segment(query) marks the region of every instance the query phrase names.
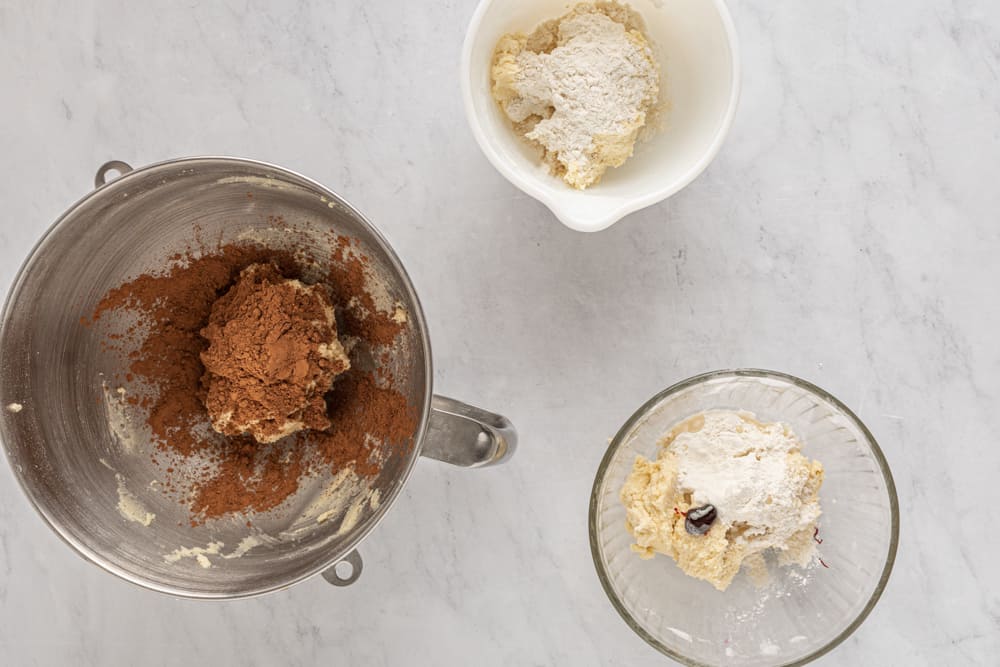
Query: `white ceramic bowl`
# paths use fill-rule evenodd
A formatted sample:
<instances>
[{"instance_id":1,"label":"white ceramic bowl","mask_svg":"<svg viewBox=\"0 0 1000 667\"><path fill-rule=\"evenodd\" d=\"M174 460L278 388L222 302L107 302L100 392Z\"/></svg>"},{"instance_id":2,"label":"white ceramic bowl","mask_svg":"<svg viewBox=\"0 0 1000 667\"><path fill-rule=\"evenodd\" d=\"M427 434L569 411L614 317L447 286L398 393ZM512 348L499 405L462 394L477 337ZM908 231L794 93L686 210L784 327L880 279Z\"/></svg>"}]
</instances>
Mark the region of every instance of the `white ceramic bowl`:
<instances>
[{"instance_id":1,"label":"white ceramic bowl","mask_svg":"<svg viewBox=\"0 0 1000 667\"><path fill-rule=\"evenodd\" d=\"M609 170L599 184L583 191L575 190L547 172L530 147L515 134L490 93L492 53L499 38L510 32L531 32L540 22L558 17L577 3L572 0L482 0L470 23L462 52L461 78L465 110L475 138L491 163L518 188L545 204L566 226L579 231L601 231L631 212L654 204L674 194L696 178L716 155L730 127L739 97L740 71L734 24L722 0L629 0L628 4L642 15L661 68L662 96L668 106L663 129L651 140L637 145L634 156L619 168Z\"/></svg>"}]
</instances>

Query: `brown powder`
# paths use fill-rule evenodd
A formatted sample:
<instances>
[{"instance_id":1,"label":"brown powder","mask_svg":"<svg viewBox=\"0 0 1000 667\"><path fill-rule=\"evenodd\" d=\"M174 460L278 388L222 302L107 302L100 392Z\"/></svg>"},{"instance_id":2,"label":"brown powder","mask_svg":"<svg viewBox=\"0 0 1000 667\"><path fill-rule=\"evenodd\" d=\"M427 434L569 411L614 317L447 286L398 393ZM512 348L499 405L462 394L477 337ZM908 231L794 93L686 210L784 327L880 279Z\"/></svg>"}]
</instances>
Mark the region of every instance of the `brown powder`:
<instances>
[{"instance_id":1,"label":"brown powder","mask_svg":"<svg viewBox=\"0 0 1000 667\"><path fill-rule=\"evenodd\" d=\"M377 386L371 374L353 370L340 377L327 396L331 426L325 431L310 431L302 437L319 455L336 470L354 462L355 470L362 478L376 476L380 470L379 450L381 443L368 437L368 433L383 433L394 443L404 442L416 427L413 412L408 406L404 397L398 392L385 390ZM362 413L368 413L367 419Z\"/></svg>"},{"instance_id":2,"label":"brown powder","mask_svg":"<svg viewBox=\"0 0 1000 667\"><path fill-rule=\"evenodd\" d=\"M226 245L210 255L198 257L175 255L170 259L176 264L163 275L143 274L106 294L99 303L91 319L96 322L107 313L119 309L129 309L139 315L141 324L148 329L137 350L131 353L129 371L150 384L154 390L147 420L156 441L186 456L206 445L191 432L191 428L208 420L201 396L200 379L205 372L199 355L208 345L199 332L207 323L212 304L232 283L243 266L263 261L276 261L284 271L294 270L295 264L290 254L270 252L262 247L250 245ZM127 332L137 337L140 333L133 329Z\"/></svg>"},{"instance_id":3,"label":"brown powder","mask_svg":"<svg viewBox=\"0 0 1000 667\"><path fill-rule=\"evenodd\" d=\"M252 264L241 272L234 286L212 304L208 325L200 331L210 345L200 356L206 370L202 380L206 390L204 401L215 430L228 435L251 434L259 443L273 442L303 428L321 430L330 427L324 395L336 375L349 368L349 361L338 339L333 306L321 285L305 286L299 282L286 280L274 264Z\"/></svg>"},{"instance_id":4,"label":"brown powder","mask_svg":"<svg viewBox=\"0 0 1000 667\"><path fill-rule=\"evenodd\" d=\"M401 325L388 316L380 315L373 297L365 288L366 281L365 270L369 264L368 258L363 256L355 256L354 244L349 237L340 236L335 239L332 261L327 281L335 303L344 304L356 302L353 308L344 309L345 329L364 332L363 337L371 346L391 344L401 329Z\"/></svg>"},{"instance_id":5,"label":"brown powder","mask_svg":"<svg viewBox=\"0 0 1000 667\"><path fill-rule=\"evenodd\" d=\"M276 507L298 489L299 481L306 469L303 463L303 449L296 447L283 447L278 444L262 445L249 437L243 436L222 441L219 450L219 464L215 475L209 479L196 485L191 508L194 518L191 523L196 525L203 519L238 512L263 512Z\"/></svg>"},{"instance_id":6,"label":"brown powder","mask_svg":"<svg viewBox=\"0 0 1000 667\"><path fill-rule=\"evenodd\" d=\"M360 477L375 477L392 452L404 453L412 447L419 413L402 394L391 388L393 378L382 369L368 372L354 369L340 376L326 397L328 430L306 430L271 444L261 444L248 437L224 437L211 432L204 402L207 394L201 380L206 371L201 359L209 342L199 334L209 323L213 304L232 287L240 272L251 264L273 262L282 277L299 279L303 269L313 263L306 253L273 250L254 244L229 244L198 254L174 255L163 274L144 274L107 293L97 306L88 327L113 311L126 310L139 315L140 325L127 330L125 343L139 344L129 355L128 373L151 390L151 395L136 398L136 392L129 391L129 405L144 412L158 451L167 457L163 470L164 488L190 504L193 524L234 513L262 512L275 508L296 492L304 476L335 472L351 465ZM331 236L332 267L323 283L341 312L341 335L355 337L372 347L390 345L404 326L376 308L375 300L365 287L366 258L357 255L356 243L347 237ZM213 465L197 470L187 463L195 453ZM109 338L101 346L121 350L121 343ZM390 386L376 384L375 373Z\"/></svg>"}]
</instances>

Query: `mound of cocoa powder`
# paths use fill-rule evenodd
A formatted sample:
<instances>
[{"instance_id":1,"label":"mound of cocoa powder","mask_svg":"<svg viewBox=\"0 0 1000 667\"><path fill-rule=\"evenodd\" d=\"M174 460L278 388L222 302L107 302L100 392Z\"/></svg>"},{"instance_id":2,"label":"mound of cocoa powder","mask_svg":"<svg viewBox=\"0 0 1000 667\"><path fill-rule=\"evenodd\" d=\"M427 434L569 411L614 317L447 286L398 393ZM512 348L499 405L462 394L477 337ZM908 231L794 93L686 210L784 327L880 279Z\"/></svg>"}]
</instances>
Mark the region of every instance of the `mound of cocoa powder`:
<instances>
[{"instance_id":1,"label":"mound of cocoa powder","mask_svg":"<svg viewBox=\"0 0 1000 667\"><path fill-rule=\"evenodd\" d=\"M163 273L144 274L106 293L89 320L80 321L90 327L114 310L126 310L136 314L140 323L121 334L108 334L101 346L119 351L132 342L125 382L141 381L152 393L128 392L128 402L143 414L155 440L154 462L166 455L163 489L189 504L192 525L234 513L262 512L275 508L296 492L305 476L336 472L349 465L363 478L375 477L392 454L410 451L417 424L417 409L392 387L393 378L382 369L362 370L357 364L337 377L325 400L329 428L304 430L272 443L259 443L249 436L222 436L212 431L206 406L205 370L201 357L209 343L200 333L208 325L213 304L233 286L241 271L252 264L273 264L277 275L290 279L300 279L307 264L316 265L306 252L272 249L253 243L239 243L172 256ZM355 244L349 237L332 236L330 267L322 282L338 309L341 336L356 338L374 350L392 344L404 325L377 309L373 296L365 289L367 259L354 252ZM194 471L184 463L196 455L213 465Z\"/></svg>"},{"instance_id":2,"label":"mound of cocoa powder","mask_svg":"<svg viewBox=\"0 0 1000 667\"><path fill-rule=\"evenodd\" d=\"M242 270L234 286L212 304L208 325L200 331L209 344L200 357L207 371L202 379L205 390L205 405L215 430L223 434L237 436L248 432L257 442L270 443L303 429L325 430L330 426L324 394L332 385L335 377L349 368L349 360L338 337L333 305L321 284L308 286L283 277L274 264L251 264Z\"/></svg>"}]
</instances>

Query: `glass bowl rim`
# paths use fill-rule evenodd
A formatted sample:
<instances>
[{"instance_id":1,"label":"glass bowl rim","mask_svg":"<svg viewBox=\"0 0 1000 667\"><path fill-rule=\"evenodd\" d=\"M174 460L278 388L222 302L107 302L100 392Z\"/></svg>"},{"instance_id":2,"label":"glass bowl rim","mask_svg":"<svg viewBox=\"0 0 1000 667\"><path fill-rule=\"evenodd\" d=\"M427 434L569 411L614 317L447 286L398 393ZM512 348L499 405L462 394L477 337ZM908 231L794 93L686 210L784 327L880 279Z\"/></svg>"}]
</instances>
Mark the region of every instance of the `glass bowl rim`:
<instances>
[{"instance_id":1,"label":"glass bowl rim","mask_svg":"<svg viewBox=\"0 0 1000 667\"><path fill-rule=\"evenodd\" d=\"M672 649L642 628L615 593L601 558L601 549L598 543L596 517L599 492L611 463L624 441L626 434L657 405L665 399L686 389L718 378L741 377L778 380L792 384L830 403L857 426L864 436L882 475L888 493L891 518L891 538L879 581L865 605L856 618L831 640L807 655L791 662L783 663L779 667L796 667L804 665L829 652L850 636L866 619L879 600L887 584L894 565L899 539L899 513L897 492L887 460L872 433L850 408L830 393L810 382L783 372L753 368L737 368L712 371L696 375L676 383L659 392L640 406L620 428L610 443L599 465L591 492L588 517L588 528L592 559L603 589L617 612L631 629L651 646L670 658L690 667L712 667L706 663L696 661Z\"/></svg>"}]
</instances>

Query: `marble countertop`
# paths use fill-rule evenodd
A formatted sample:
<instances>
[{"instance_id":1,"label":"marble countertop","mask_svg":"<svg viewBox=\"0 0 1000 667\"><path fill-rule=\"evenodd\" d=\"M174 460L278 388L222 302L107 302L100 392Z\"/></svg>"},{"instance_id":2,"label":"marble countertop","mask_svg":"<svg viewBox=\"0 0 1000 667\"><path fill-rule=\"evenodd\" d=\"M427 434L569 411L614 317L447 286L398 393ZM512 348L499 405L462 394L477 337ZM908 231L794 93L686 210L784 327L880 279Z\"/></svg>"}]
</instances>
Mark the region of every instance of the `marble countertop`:
<instances>
[{"instance_id":1,"label":"marble countertop","mask_svg":"<svg viewBox=\"0 0 1000 667\"><path fill-rule=\"evenodd\" d=\"M708 171L685 191L594 236L571 232L495 172L477 149L463 117L457 79L459 49L475 2L155 2L0 2L0 283L5 292L27 251L55 218L90 188L96 166L112 158L142 164L182 155L229 153L279 163L325 183L364 210L395 244L423 298L435 345L437 390L507 414L521 433L521 448L509 466L473 473L422 461L393 511L364 544L365 573L354 587L337 590L316 579L256 600L207 604L166 598L127 584L76 557L35 515L6 466L0 466L0 651L7 665L239 664L652 665L668 662L627 629L601 591L588 548L586 510L594 473L610 436L644 399L679 379L707 370L742 366L773 367L814 381L852 406L879 439L892 466L901 504L901 540L894 574L874 614L820 665L993 665L1000 650L1000 490L1000 295L1000 84L1000 5L984 0L821 3L732 1L744 62L744 93L730 139Z\"/></svg>"}]
</instances>

